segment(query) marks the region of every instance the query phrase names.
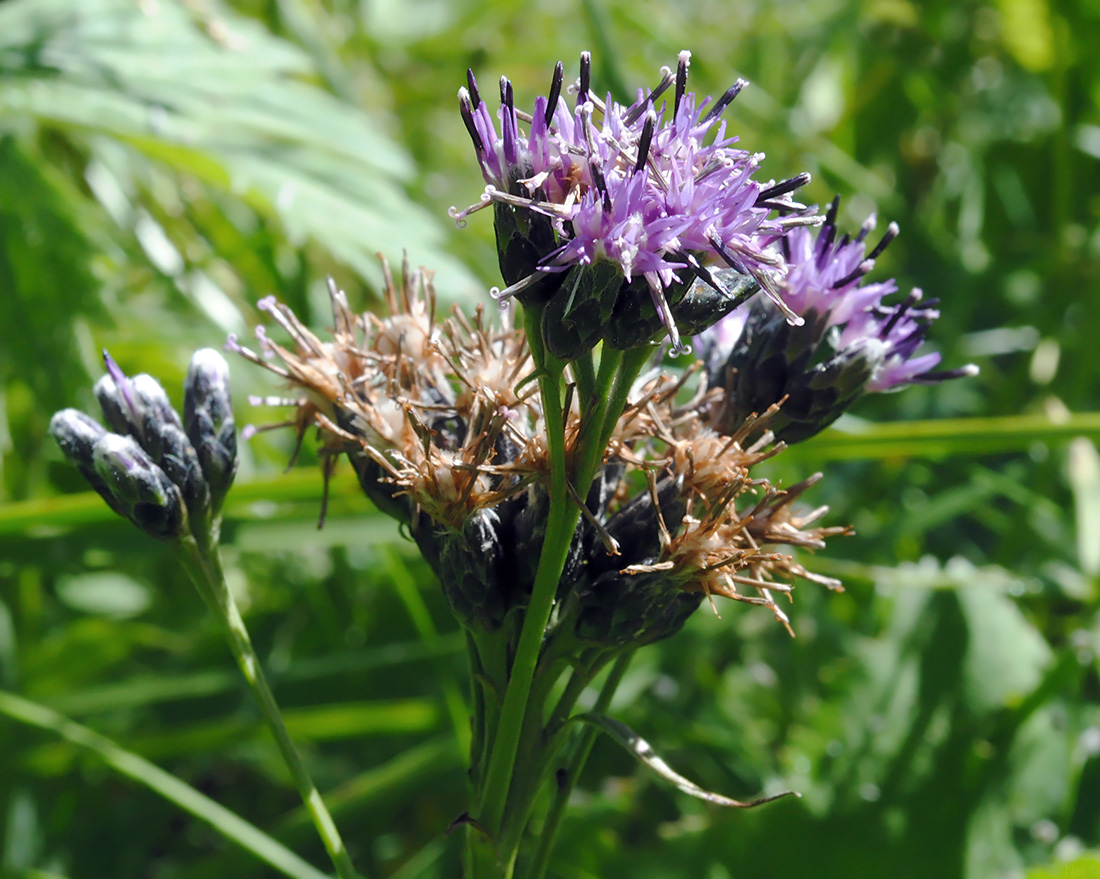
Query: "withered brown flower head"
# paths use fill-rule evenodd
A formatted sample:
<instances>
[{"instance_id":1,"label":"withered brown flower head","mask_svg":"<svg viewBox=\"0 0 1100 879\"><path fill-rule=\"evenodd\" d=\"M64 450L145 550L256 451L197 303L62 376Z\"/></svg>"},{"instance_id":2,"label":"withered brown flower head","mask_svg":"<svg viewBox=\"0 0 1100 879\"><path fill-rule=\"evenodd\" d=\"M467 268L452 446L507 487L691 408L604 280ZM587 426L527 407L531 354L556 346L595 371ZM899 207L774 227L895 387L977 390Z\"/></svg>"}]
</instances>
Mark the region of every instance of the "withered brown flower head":
<instances>
[{"instance_id":1,"label":"withered brown flower head","mask_svg":"<svg viewBox=\"0 0 1100 879\"><path fill-rule=\"evenodd\" d=\"M399 285L385 268L388 317L351 313L345 294L329 281L335 328L323 341L271 296L260 304L293 340L287 348L259 330L260 354L232 342L238 353L283 377L295 396L264 399L268 403L297 406L295 418L270 427L293 426L300 444L310 427L319 429L326 481L339 454L348 455L367 494L385 511L405 522L439 576L457 615L466 625L496 627L510 608L527 603L545 524L550 466L545 422L523 331L489 320L480 307L470 319L456 308L446 320L438 320L430 273L405 267ZM837 589L840 583L808 572L786 548L818 549L826 537L846 530L813 526L826 508L799 514L792 504L820 475L784 491L751 474L754 467L783 448L766 429L776 407L723 435L699 416L718 389L707 390L698 366L674 373L655 367L636 382L592 488L572 493L583 514L559 587L554 626L572 626L581 638L609 644L643 643L674 633L704 597L718 596L767 606L789 630L788 620L773 596L791 593L790 579L805 578ZM565 415L565 450L569 460L579 431L579 407L573 401Z\"/></svg>"}]
</instances>

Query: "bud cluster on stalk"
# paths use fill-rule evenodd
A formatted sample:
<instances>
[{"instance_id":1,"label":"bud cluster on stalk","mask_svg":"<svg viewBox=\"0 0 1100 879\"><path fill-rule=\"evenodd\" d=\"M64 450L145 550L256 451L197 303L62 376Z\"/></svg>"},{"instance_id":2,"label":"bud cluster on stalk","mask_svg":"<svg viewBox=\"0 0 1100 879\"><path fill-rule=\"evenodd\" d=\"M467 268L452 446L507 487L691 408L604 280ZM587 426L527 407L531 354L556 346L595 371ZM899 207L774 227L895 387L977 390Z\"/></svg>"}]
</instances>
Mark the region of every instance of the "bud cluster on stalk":
<instances>
[{"instance_id":1,"label":"bud cluster on stalk","mask_svg":"<svg viewBox=\"0 0 1100 879\"><path fill-rule=\"evenodd\" d=\"M210 348L194 354L185 384L185 411L182 420L158 381L145 373L128 378L104 351L107 372L94 387L106 427L77 409L57 411L51 420L50 431L63 452L112 509L155 538L176 539L190 532L205 539L217 525L220 508L237 469L237 449L229 386L228 367L222 355Z\"/></svg>"}]
</instances>

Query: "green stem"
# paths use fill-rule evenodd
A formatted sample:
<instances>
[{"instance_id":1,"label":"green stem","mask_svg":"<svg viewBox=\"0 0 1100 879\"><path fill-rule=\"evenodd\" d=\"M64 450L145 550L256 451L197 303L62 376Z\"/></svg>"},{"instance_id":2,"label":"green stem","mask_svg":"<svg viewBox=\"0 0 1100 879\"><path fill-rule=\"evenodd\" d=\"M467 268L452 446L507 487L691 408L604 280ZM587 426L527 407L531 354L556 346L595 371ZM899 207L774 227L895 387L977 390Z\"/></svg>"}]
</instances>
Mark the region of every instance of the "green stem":
<instances>
[{"instance_id":1,"label":"green stem","mask_svg":"<svg viewBox=\"0 0 1100 879\"><path fill-rule=\"evenodd\" d=\"M594 657L587 656L579 662L569 679L546 723L547 736L553 737L565 723L577 700L603 666L607 655L601 651L589 651L596 654Z\"/></svg>"},{"instance_id":2,"label":"green stem","mask_svg":"<svg viewBox=\"0 0 1100 879\"><path fill-rule=\"evenodd\" d=\"M562 729L577 700L601 668L608 657L604 651L588 650L578 659L562 693L545 721L547 700L559 674L540 669L532 695L520 749L525 758L523 771L516 772L509 795L509 804L501 831L500 846L502 850L517 853L532 812L539 791L549 778L549 771L565 742Z\"/></svg>"},{"instance_id":3,"label":"green stem","mask_svg":"<svg viewBox=\"0 0 1100 879\"><path fill-rule=\"evenodd\" d=\"M596 395L597 379L593 363L592 352L586 352L576 359L571 365L576 380L582 414L588 401Z\"/></svg>"},{"instance_id":4,"label":"green stem","mask_svg":"<svg viewBox=\"0 0 1100 879\"><path fill-rule=\"evenodd\" d=\"M612 435L625 408L629 392L641 369L650 356L652 349L643 347L622 352L606 348L602 353L597 385L598 401L586 423L582 424L574 470L574 486L582 499L586 498L588 490L602 462Z\"/></svg>"},{"instance_id":5,"label":"green stem","mask_svg":"<svg viewBox=\"0 0 1100 879\"><path fill-rule=\"evenodd\" d=\"M60 736L71 744L95 754L109 767L210 825L213 830L251 853L291 879L330 879L329 875L317 869L258 828L171 774L111 740L45 706L24 699L16 694L0 690L0 714Z\"/></svg>"},{"instance_id":6,"label":"green stem","mask_svg":"<svg viewBox=\"0 0 1100 879\"><path fill-rule=\"evenodd\" d=\"M510 831L506 841L502 833L506 809L525 816L530 804L510 800L519 749L525 731L542 730L543 703L530 697L560 578L581 512L569 496L562 396L563 363L546 351L540 333L538 309L529 309L524 313L527 335L538 378L550 460L549 505L546 529L530 599L514 655L508 681L495 730L489 726L491 741L487 770L475 798L475 826L467 835L467 866L472 876L511 876L517 840ZM583 499L603 459L608 441L623 410L631 385L649 355L648 348L624 353L604 347L593 393L581 403L584 415L575 452L574 488ZM526 776L515 792L533 796L539 785ZM533 769L541 776L541 760L535 760Z\"/></svg>"},{"instance_id":7,"label":"green stem","mask_svg":"<svg viewBox=\"0 0 1100 879\"><path fill-rule=\"evenodd\" d=\"M577 780L591 752L598 729L591 725L585 725L581 731L566 767L565 780L557 788L539 838L538 846L531 859L526 862L521 879L543 879L549 862L549 858L567 805ZM593 710L602 713L606 711L614 694L621 682L634 655L634 650L628 650L620 654L602 688Z\"/></svg>"},{"instance_id":8,"label":"green stem","mask_svg":"<svg viewBox=\"0 0 1100 879\"><path fill-rule=\"evenodd\" d=\"M509 860L514 861L532 809L545 779L545 770L549 762L551 751L543 722L547 701L564 665L560 660L548 667L546 662L540 663L530 695L518 753L522 755L522 766L515 769L509 792L506 807L499 833L498 844L501 851L506 854Z\"/></svg>"},{"instance_id":9,"label":"green stem","mask_svg":"<svg viewBox=\"0 0 1100 879\"><path fill-rule=\"evenodd\" d=\"M211 544L203 551L193 538L186 537L177 544L181 561L199 592L224 628L230 649L258 703L308 812L340 879L357 879L358 875L336 826L291 739L237 606L226 584L217 547Z\"/></svg>"},{"instance_id":10,"label":"green stem","mask_svg":"<svg viewBox=\"0 0 1100 879\"><path fill-rule=\"evenodd\" d=\"M497 728L477 818L494 834L500 825L514 768L518 747L540 650L560 578L580 513L565 491L564 450L556 452L554 446L563 447L564 435L558 385L559 374L540 377L552 458L561 458L561 465L555 459L551 479L548 521L531 597L515 654Z\"/></svg>"}]
</instances>

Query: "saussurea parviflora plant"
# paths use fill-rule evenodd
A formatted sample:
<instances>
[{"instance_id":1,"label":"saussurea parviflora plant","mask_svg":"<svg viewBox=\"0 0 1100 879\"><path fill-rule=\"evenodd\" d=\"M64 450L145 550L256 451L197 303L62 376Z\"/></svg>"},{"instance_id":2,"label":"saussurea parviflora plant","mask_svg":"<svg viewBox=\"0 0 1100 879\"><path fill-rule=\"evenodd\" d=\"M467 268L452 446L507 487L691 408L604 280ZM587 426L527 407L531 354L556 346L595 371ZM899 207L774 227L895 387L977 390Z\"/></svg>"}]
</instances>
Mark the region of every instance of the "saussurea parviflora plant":
<instances>
[{"instance_id":1,"label":"saussurea parviflora plant","mask_svg":"<svg viewBox=\"0 0 1100 879\"><path fill-rule=\"evenodd\" d=\"M687 793L730 806L753 805L707 792L672 772L637 735L605 713L636 649L675 634L695 610L720 598L763 606L791 631L785 606L798 579L839 590L840 583L804 568L801 556L847 528L819 524L827 509L801 506L818 473L789 488L770 484L755 465L824 429L862 395L975 373L974 366L938 372L939 354L918 352L937 311L915 291L899 299L894 281L865 283L877 257L898 232L894 223L874 242L872 217L855 234L838 236L836 200L824 215L794 199L810 175L762 181L763 155L740 149L721 117L745 84L740 80L716 101L698 101L686 88L690 55L685 51L655 86L626 106L592 92L586 52L577 81L567 88L561 63L530 114L516 109L512 85L501 79L499 111L490 111L471 72L458 102L487 186L475 206L450 212L459 223L482 209L492 210L503 287L490 292L500 307L438 316L430 273L407 267L396 281L386 268L387 315L352 313L345 295L330 281L333 331L317 336L272 296L260 302L290 343L257 329L258 351L231 339L228 348L279 375L291 392L264 401L293 408L298 442L317 428L326 483L340 455L348 458L367 497L406 528L437 576L467 642L471 674L470 804L454 825L465 825L468 877L543 877L572 789L598 731L606 732ZM225 624L235 654L261 701L341 877L353 875L345 850L282 726L217 562L218 511L234 472L235 448L223 361L209 350L195 356L182 423L152 378L126 379L114 365L96 389L112 434L73 409L58 413L51 427L59 442L113 509L181 552L202 594ZM588 688L596 693L591 711L576 707Z\"/></svg>"}]
</instances>

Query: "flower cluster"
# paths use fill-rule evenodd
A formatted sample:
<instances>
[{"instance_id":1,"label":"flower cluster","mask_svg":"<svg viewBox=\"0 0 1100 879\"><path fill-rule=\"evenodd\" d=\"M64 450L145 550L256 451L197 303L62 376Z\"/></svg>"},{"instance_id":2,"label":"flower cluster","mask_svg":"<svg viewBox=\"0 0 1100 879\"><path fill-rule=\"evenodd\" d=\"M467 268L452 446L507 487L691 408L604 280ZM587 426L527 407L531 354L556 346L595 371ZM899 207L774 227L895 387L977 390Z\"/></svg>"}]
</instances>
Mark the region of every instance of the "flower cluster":
<instances>
[{"instance_id":1,"label":"flower cluster","mask_svg":"<svg viewBox=\"0 0 1100 879\"><path fill-rule=\"evenodd\" d=\"M480 309L471 321L456 310L449 319L437 322L430 279L408 269L399 288L388 275L389 317L352 313L343 293L330 284L335 333L324 342L303 326L288 308L268 298L262 305L291 337L294 347L283 347L259 329L260 353L232 341L238 353L276 373L293 387L297 395L255 401L297 406L295 418L273 426L294 426L300 439L311 426L320 430L326 475L336 454L348 455L366 492L383 509L406 524L439 577L456 615L471 628L495 630L512 608L526 604L545 530L550 462L542 404L533 384L523 382L533 368L523 331L489 323ZM706 595L767 605L786 624L772 593L789 593L792 576L840 585L807 572L781 546L820 547L827 535L844 529L809 527L825 510L798 516L790 507L805 485L784 492L749 474L752 467L778 450L768 433L750 445L746 441L776 410L724 434L703 423L701 399L676 402L685 382L655 369L637 380L588 497L575 499L583 514L559 586L557 622L581 638L606 645L646 642L675 632ZM574 453L581 423L575 402L565 414L566 456Z\"/></svg>"},{"instance_id":2,"label":"flower cluster","mask_svg":"<svg viewBox=\"0 0 1100 879\"><path fill-rule=\"evenodd\" d=\"M472 789L466 855L468 876L510 876L539 814L541 840L551 840L589 746L563 747L579 718L616 733L641 760L691 794L733 806L749 804L710 794L670 772L630 730L602 715L636 647L675 634L698 607L717 596L765 607L790 631L781 602L799 578L837 589L838 581L808 571L798 559L849 529L818 525L827 508L803 509L799 502L821 473L785 489L768 481L759 465L786 446L820 432L863 394L972 374L974 366L938 372L939 354L919 352L937 309L916 290L899 302L894 281L864 283L877 258L898 232L894 223L870 250L871 218L854 238L838 237L836 200L823 218L793 198L810 176L758 182L763 155L740 148L720 117L746 83L739 79L718 101L698 100L686 89L690 55L684 51L655 87L626 106L592 92L587 52L577 81L567 89L562 64L529 115L516 108L512 85L501 79L499 113L490 112L471 73L458 99L487 187L480 203L452 214L458 221L491 207L504 289L492 291L500 312L439 316L430 274L404 266L398 281L383 262L388 315L359 314L330 279L333 332L318 336L272 295L259 304L290 342L256 329L257 351L230 337L227 348L278 375L286 391L252 403L294 408L292 417L260 429L291 427L300 446L309 430L318 432L325 488L340 456L347 456L366 495L413 537L465 631L473 682L469 777ZM257 695L340 876L355 872L281 723L217 559L218 522L237 461L226 364L214 351L200 351L191 364L182 420L150 376L126 377L111 360L96 390L109 430L75 409L56 413L50 428L62 449L112 508L151 535L172 541L204 597L222 617L238 662ZM667 334L674 355L690 351L683 339L697 337L700 360L665 365L658 340ZM594 712L573 713L583 692L612 661ZM548 850L540 843L523 875L541 876ZM523 306L523 327L512 326L513 298ZM553 805L536 811L535 801L552 790Z\"/></svg>"},{"instance_id":3,"label":"flower cluster","mask_svg":"<svg viewBox=\"0 0 1100 879\"><path fill-rule=\"evenodd\" d=\"M481 203L451 214L461 221L482 207L494 206L500 265L507 287L495 294L501 300L517 295L525 304L545 300L553 304L544 326L551 351L569 360L601 339L619 349L648 343L663 326L675 352L687 350L680 337L700 332L698 292L693 309L680 307L692 281L700 277L710 289L704 323L708 325L761 287L785 310L775 284L783 262L768 244L799 224L816 222L790 195L810 179L806 173L778 183L753 180L763 156L734 147L739 138L727 135L722 113L747 83L739 79L718 101L698 101L686 89L690 52L681 52L676 72L665 69L659 84L627 107L596 95L590 88L590 57L584 52L572 110L562 95L564 71L558 62L548 96L538 98L530 115L516 110L511 83L501 79L499 130L471 75L459 95L462 113L487 184ZM724 288L706 266L717 261L732 268L746 280L735 289ZM656 103L672 87L671 106Z\"/></svg>"}]
</instances>

